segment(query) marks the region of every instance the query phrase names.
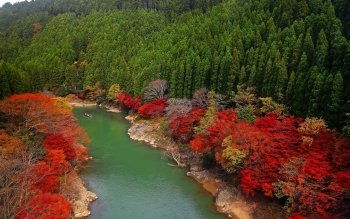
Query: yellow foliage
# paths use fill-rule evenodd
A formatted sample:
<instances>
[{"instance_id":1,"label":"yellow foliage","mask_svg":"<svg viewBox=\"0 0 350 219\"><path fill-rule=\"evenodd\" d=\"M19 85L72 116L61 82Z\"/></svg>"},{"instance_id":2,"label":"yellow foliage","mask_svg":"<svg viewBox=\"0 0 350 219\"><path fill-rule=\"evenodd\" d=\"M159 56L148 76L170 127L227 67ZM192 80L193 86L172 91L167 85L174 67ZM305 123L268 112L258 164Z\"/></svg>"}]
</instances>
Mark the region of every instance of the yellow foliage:
<instances>
[{"instance_id":1,"label":"yellow foliage","mask_svg":"<svg viewBox=\"0 0 350 219\"><path fill-rule=\"evenodd\" d=\"M55 102L55 106L62 110L66 110L67 112L71 112L73 108L71 104L68 102L66 98L62 97L55 97L57 98L53 98Z\"/></svg>"},{"instance_id":2,"label":"yellow foliage","mask_svg":"<svg viewBox=\"0 0 350 219\"><path fill-rule=\"evenodd\" d=\"M260 99L262 105L260 109L261 112L265 114L272 112L273 112L279 115L282 115L285 110L285 106L274 101L273 100L271 97L267 97L265 98L259 98L259 101Z\"/></svg>"},{"instance_id":3,"label":"yellow foliage","mask_svg":"<svg viewBox=\"0 0 350 219\"><path fill-rule=\"evenodd\" d=\"M315 118L306 118L305 122L301 124L301 125L298 129L299 133L300 133L303 135L308 135L315 136L319 135L321 131L326 130L326 128L327 128L324 120L323 119Z\"/></svg>"},{"instance_id":4,"label":"yellow foliage","mask_svg":"<svg viewBox=\"0 0 350 219\"><path fill-rule=\"evenodd\" d=\"M222 158L226 161L223 164L223 166L227 172L232 173L241 168L241 166L243 163L248 154L248 151L239 149L234 147L232 143L232 136L227 136L229 137L225 138L222 144L222 148L224 149L222 154Z\"/></svg>"},{"instance_id":5,"label":"yellow foliage","mask_svg":"<svg viewBox=\"0 0 350 219\"><path fill-rule=\"evenodd\" d=\"M120 86L119 84L115 84L111 85L111 86L108 91L107 98L107 99L113 101L111 100L116 100L120 92L121 91Z\"/></svg>"},{"instance_id":6,"label":"yellow foliage","mask_svg":"<svg viewBox=\"0 0 350 219\"><path fill-rule=\"evenodd\" d=\"M86 98L91 101L94 101L100 97L104 96L105 90L103 90L100 82L95 82L97 83L93 86L89 86L89 85L85 87L85 90L87 90Z\"/></svg>"},{"instance_id":7,"label":"yellow foliage","mask_svg":"<svg viewBox=\"0 0 350 219\"><path fill-rule=\"evenodd\" d=\"M215 97L215 93L214 91L210 91L208 94L208 107L203 117L200 121L198 126L194 128L195 135L196 134L206 134L207 130L215 121L216 117L216 113L218 110L217 101L216 103Z\"/></svg>"},{"instance_id":8,"label":"yellow foliage","mask_svg":"<svg viewBox=\"0 0 350 219\"><path fill-rule=\"evenodd\" d=\"M306 118L306 120L301 125L298 129L299 133L303 135L302 137L302 141L306 144L310 146L313 142L314 138L315 137L319 135L321 131L326 130L326 125L324 120L323 119L315 118Z\"/></svg>"},{"instance_id":9,"label":"yellow foliage","mask_svg":"<svg viewBox=\"0 0 350 219\"><path fill-rule=\"evenodd\" d=\"M256 94L255 89L251 87L237 86L238 92L237 90L237 94L234 97L234 102L236 103L236 107L241 108L241 107L250 106L255 106L257 103L257 98Z\"/></svg>"}]
</instances>

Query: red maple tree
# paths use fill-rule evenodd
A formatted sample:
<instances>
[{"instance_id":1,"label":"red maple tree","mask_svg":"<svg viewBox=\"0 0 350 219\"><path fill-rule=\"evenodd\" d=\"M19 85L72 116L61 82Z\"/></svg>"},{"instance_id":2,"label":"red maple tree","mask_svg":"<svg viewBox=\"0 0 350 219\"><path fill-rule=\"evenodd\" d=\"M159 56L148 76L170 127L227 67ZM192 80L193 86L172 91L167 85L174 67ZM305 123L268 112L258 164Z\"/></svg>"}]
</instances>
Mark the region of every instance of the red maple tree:
<instances>
[{"instance_id":1,"label":"red maple tree","mask_svg":"<svg viewBox=\"0 0 350 219\"><path fill-rule=\"evenodd\" d=\"M44 219L66 219L70 218L72 210L70 203L62 196L58 194L44 193L35 196L30 199L22 206L20 208L17 213L16 218L19 219L39 219L37 218Z\"/></svg>"},{"instance_id":2,"label":"red maple tree","mask_svg":"<svg viewBox=\"0 0 350 219\"><path fill-rule=\"evenodd\" d=\"M128 95L124 92L120 92L120 94L118 96L117 102L121 104L127 108L127 109L134 110L136 111L140 105L141 103L141 99L140 97L134 98L133 97Z\"/></svg>"},{"instance_id":3,"label":"red maple tree","mask_svg":"<svg viewBox=\"0 0 350 219\"><path fill-rule=\"evenodd\" d=\"M56 134L52 135L48 135L44 140L43 144L45 149L48 150L63 150L65 156L67 160L72 160L76 158L76 153L74 149L73 144L74 140L65 138L63 135L59 134Z\"/></svg>"},{"instance_id":4,"label":"red maple tree","mask_svg":"<svg viewBox=\"0 0 350 219\"><path fill-rule=\"evenodd\" d=\"M174 118L171 119L169 126L170 130L170 134L173 138L179 142L183 143L187 143L192 137L193 133L193 127L195 127L203 116L204 114L204 109L200 108L196 107L198 108L193 108L189 113L188 115L181 116Z\"/></svg>"},{"instance_id":5,"label":"red maple tree","mask_svg":"<svg viewBox=\"0 0 350 219\"><path fill-rule=\"evenodd\" d=\"M155 100L151 101L153 102L143 104L143 105L138 108L138 114L142 117L147 118L158 117L156 118L163 116L166 105L166 99L159 99Z\"/></svg>"}]
</instances>

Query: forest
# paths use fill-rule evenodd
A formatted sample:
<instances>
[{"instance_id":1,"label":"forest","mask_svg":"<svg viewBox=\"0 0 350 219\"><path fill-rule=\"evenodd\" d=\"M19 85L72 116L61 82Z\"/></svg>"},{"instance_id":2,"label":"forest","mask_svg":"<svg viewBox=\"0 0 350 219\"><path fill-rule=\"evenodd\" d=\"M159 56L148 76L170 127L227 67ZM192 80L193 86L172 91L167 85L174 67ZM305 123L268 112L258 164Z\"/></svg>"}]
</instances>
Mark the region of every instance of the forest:
<instances>
[{"instance_id":1,"label":"forest","mask_svg":"<svg viewBox=\"0 0 350 219\"><path fill-rule=\"evenodd\" d=\"M324 118L329 126L341 129L346 125L346 115L349 111L350 83L349 2L344 0L330 0L247 1L152 1L109 1L71 1L52 1L43 0L13 4L5 4L0 11L0 39L1 96L27 91L50 90L59 95L65 95L70 92L79 92L97 84L107 90L112 84L117 83L130 94L136 95L142 92L150 81L161 78L169 82L169 96L174 97L190 97L195 90L204 87L227 96L232 96L237 90L237 85L245 85L256 88L258 95L264 97L271 96L275 101L285 104L293 114L300 116L311 116Z\"/></svg>"},{"instance_id":2,"label":"forest","mask_svg":"<svg viewBox=\"0 0 350 219\"><path fill-rule=\"evenodd\" d=\"M25 147L25 158L36 164L33 169L19 166L32 172L22 177L33 177L41 171L53 173L39 181L14 178L19 182L32 182L23 192L28 202L1 199L0 204L17 202L6 209L6 216L17 214L20 219L43 213L33 212L32 204L40 203L62 202L62 215L70 216L71 210L69 204L59 193L59 177L86 158L86 149L71 146L85 142L83 133L76 124L64 99L54 100L35 92L48 91L58 96L76 95L81 99L118 105L142 119L161 119L167 135L181 145L185 145L203 159L203 166L218 166L229 176L238 177L240 189L248 196L261 195L276 199L285 206L290 218L350 218L348 206L350 191L350 0L334 0L168 0L37 0L12 4L7 3L0 8L0 100L0 159L18 161L7 156L18 158L24 156L20 148ZM74 130L61 130L68 125L62 121L73 123ZM10 165L1 167L10 174L14 173Z\"/></svg>"}]
</instances>

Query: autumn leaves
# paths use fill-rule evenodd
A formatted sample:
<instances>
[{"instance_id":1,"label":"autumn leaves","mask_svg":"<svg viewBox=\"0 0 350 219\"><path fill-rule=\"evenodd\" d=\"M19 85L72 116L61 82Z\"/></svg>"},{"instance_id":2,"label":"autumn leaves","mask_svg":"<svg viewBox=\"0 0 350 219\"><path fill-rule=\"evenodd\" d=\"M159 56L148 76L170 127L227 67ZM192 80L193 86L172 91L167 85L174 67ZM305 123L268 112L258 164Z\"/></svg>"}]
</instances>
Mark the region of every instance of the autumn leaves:
<instances>
[{"instance_id":1,"label":"autumn leaves","mask_svg":"<svg viewBox=\"0 0 350 219\"><path fill-rule=\"evenodd\" d=\"M167 132L177 143L188 144L190 148L200 156L206 154L215 157L217 165L224 169L227 173L240 178L240 187L245 194L252 196L259 194L279 199L284 202L291 218L329 218L340 217L344 214L350 188L350 141L336 131L327 129L323 119L311 118L304 119L289 115L284 107L276 103L270 98L257 98L249 88L240 90L233 98L233 103L229 99L225 102L212 91L203 90L196 92L192 100L180 99L165 99L164 95L157 99L156 97L142 105L138 102L138 107L132 108L124 104L124 98L119 99L118 103L123 104L137 112L139 116L146 119L163 117L168 123ZM247 108L253 109L248 113L240 113ZM156 84L153 90L157 90ZM195 103L201 103L200 107Z\"/></svg>"},{"instance_id":2,"label":"autumn leaves","mask_svg":"<svg viewBox=\"0 0 350 219\"><path fill-rule=\"evenodd\" d=\"M15 183L23 187L13 190L15 186L8 184L7 186L12 195L17 197L16 208L12 212L8 212L6 216L14 216L18 218L69 218L71 214L72 209L68 200L60 194L60 185L64 180L64 176L71 171L73 167L79 166L88 159L87 149L80 144L86 143L88 139L85 133L78 125L72 114L70 105L61 98L54 99L41 94L22 94L20 95L14 95L0 102L0 108L1 120L5 129L0 131L1 161L18 160L19 170L16 174L21 174ZM8 176L8 181L15 180Z\"/></svg>"}]
</instances>

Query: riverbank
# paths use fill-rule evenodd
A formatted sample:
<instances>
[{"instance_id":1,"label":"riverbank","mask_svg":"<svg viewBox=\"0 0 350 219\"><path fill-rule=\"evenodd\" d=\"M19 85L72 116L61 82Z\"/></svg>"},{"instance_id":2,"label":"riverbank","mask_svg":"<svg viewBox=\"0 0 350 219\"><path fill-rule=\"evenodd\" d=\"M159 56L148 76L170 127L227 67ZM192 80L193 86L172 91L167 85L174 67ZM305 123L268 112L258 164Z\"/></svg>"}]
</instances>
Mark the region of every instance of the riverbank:
<instances>
[{"instance_id":1,"label":"riverbank","mask_svg":"<svg viewBox=\"0 0 350 219\"><path fill-rule=\"evenodd\" d=\"M81 177L79 175L77 170L72 170L65 176L61 188L61 193L68 199L72 206L73 214L73 218L84 218L88 217L91 213L89 209L89 204L98 198L96 194L88 189ZM73 107L87 107L96 106L96 102L87 101L83 101L77 98L78 99L66 99Z\"/></svg>"},{"instance_id":2,"label":"riverbank","mask_svg":"<svg viewBox=\"0 0 350 219\"><path fill-rule=\"evenodd\" d=\"M128 131L128 133L131 139L144 142L155 148L163 150L168 159L174 161L168 165L183 167L188 169L187 175L201 184L204 189L211 193L215 200L214 204L217 211L227 215L230 218L244 219L261 218L267 219L276 218L283 218L284 212L281 206L264 198L260 200L247 197L241 193L240 189L231 181L224 178L219 169L212 169L204 170L201 166L201 162L197 155L187 147L177 144L165 134L162 125L165 122L161 119L153 119L149 120L141 119L135 114L125 117L130 122L131 126ZM87 213L89 203L94 200L88 200L87 196L77 196L81 198L77 202L76 209L87 209L82 212ZM95 102L82 101L78 102L71 102L72 105L79 107L96 106ZM103 105L109 112L121 112L118 108L109 106ZM79 185L81 190L87 189L83 183ZM84 202L83 206L79 204Z\"/></svg>"},{"instance_id":3,"label":"riverbank","mask_svg":"<svg viewBox=\"0 0 350 219\"><path fill-rule=\"evenodd\" d=\"M88 189L84 182L81 178L76 170L72 170L71 172L66 175L63 185L61 189L62 194L70 201L73 210L74 218L84 218L88 217L91 213L89 209L90 203L97 199L97 195L93 192L88 190ZM67 98L67 101L74 107L87 107L98 106L96 102L78 99L78 98L71 99ZM104 104L99 106L107 109L107 111L117 113L122 112L118 108Z\"/></svg>"},{"instance_id":4,"label":"riverbank","mask_svg":"<svg viewBox=\"0 0 350 219\"><path fill-rule=\"evenodd\" d=\"M95 102L94 101L82 100L78 98L74 98L70 97L71 98L67 98L67 101L74 107L86 107L97 106L101 107L106 108L107 111L110 112L118 113L121 112L120 109L114 106L107 104L104 103L99 105Z\"/></svg>"},{"instance_id":5,"label":"riverbank","mask_svg":"<svg viewBox=\"0 0 350 219\"><path fill-rule=\"evenodd\" d=\"M145 142L156 148L164 150L167 156L175 162L177 166L188 168L187 176L191 177L202 185L204 189L211 193L215 199L215 206L218 211L225 214L231 218L243 219L262 218L270 219L275 218L283 218L284 212L280 205L265 198L255 199L250 198L241 193L240 189L231 182L235 179L226 179L228 176L223 176L220 170L216 169L210 169L204 170L201 166L198 156L187 147L177 144L167 136L162 127L163 121L162 119L145 120L137 117L137 115L130 115L125 118L131 123L128 133L131 139Z\"/></svg>"},{"instance_id":6,"label":"riverbank","mask_svg":"<svg viewBox=\"0 0 350 219\"><path fill-rule=\"evenodd\" d=\"M64 179L64 181L61 186L61 192L69 201L71 203L73 212L74 218L84 218L88 217L91 213L89 209L89 205L90 203L98 198L96 194L88 190L85 184L81 178L78 174L76 170L73 170L67 174Z\"/></svg>"}]
</instances>

